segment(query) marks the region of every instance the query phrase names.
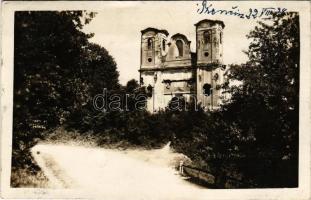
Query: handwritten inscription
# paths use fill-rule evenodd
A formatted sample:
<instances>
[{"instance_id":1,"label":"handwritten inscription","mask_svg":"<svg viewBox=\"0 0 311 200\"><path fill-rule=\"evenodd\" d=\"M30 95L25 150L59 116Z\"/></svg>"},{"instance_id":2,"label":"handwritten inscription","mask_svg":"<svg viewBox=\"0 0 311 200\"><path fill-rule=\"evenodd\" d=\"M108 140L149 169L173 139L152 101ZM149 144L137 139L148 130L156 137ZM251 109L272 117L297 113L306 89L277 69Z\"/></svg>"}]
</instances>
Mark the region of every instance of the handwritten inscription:
<instances>
[{"instance_id":1,"label":"handwritten inscription","mask_svg":"<svg viewBox=\"0 0 311 200\"><path fill-rule=\"evenodd\" d=\"M273 7L259 8L249 8L247 12L240 11L239 7L237 6L232 6L230 10L222 9L218 9L213 7L213 5L206 0L203 0L201 4L196 5L200 8L197 9L197 13L202 14L217 15L217 14L221 15L234 16L244 19L268 18L269 18L274 14L281 15L279 14L284 14L287 10L286 8L282 8L278 7L277 8Z\"/></svg>"}]
</instances>

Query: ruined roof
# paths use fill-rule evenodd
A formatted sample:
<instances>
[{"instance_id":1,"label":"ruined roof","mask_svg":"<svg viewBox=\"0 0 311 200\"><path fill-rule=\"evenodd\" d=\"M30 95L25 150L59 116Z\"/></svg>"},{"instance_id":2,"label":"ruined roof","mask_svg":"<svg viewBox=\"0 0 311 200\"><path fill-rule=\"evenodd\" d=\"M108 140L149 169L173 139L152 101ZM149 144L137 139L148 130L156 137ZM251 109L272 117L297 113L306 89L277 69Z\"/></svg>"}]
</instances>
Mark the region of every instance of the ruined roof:
<instances>
[{"instance_id":1,"label":"ruined roof","mask_svg":"<svg viewBox=\"0 0 311 200\"><path fill-rule=\"evenodd\" d=\"M141 30L142 35L143 34L149 31L154 31L156 33L162 33L166 35L167 37L169 35L168 31L163 29L160 29L149 27L143 30Z\"/></svg>"},{"instance_id":2,"label":"ruined roof","mask_svg":"<svg viewBox=\"0 0 311 200\"><path fill-rule=\"evenodd\" d=\"M212 20L208 19L204 19L195 24L193 25L197 26L204 22L207 22L213 25L216 24L220 24L222 27L223 29L225 27L224 22L219 20Z\"/></svg>"},{"instance_id":3,"label":"ruined roof","mask_svg":"<svg viewBox=\"0 0 311 200\"><path fill-rule=\"evenodd\" d=\"M171 38L173 39L177 37L180 37L185 41L189 43L191 43L191 41L189 41L185 35L180 33L178 33L174 34Z\"/></svg>"}]
</instances>

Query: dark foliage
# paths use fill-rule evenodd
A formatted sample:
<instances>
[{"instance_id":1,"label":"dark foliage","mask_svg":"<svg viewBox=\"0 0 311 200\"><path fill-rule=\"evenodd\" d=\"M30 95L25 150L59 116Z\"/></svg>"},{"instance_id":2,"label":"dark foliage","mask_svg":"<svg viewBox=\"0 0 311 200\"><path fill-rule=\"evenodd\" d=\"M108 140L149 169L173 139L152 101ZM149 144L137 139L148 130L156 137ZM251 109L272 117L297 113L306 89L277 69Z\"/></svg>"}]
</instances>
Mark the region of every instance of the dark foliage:
<instances>
[{"instance_id":1,"label":"dark foliage","mask_svg":"<svg viewBox=\"0 0 311 200\"><path fill-rule=\"evenodd\" d=\"M247 179L250 179L261 187L298 187L298 147L299 91L299 18L297 13L290 13L285 16L273 16L272 23L267 23L261 22L248 36L252 41L247 52L249 60L246 64L239 66L232 66L229 77L233 80L240 80L243 84L231 87L229 91L232 95L231 102L224 107L224 119L236 127L236 134L229 138L235 145L239 152L244 158L241 162L236 164L239 169Z\"/></svg>"},{"instance_id":2,"label":"dark foliage","mask_svg":"<svg viewBox=\"0 0 311 200\"><path fill-rule=\"evenodd\" d=\"M85 113L88 108L91 108L92 96L98 92L100 92L100 88L105 87L110 89L119 87L118 80L118 73L116 70L116 64L113 59L103 47L87 42L93 34L86 34L81 31L83 25L88 24L95 14L82 11L66 11L62 12L50 11L23 11L15 13L14 62L14 97L13 120L13 148L12 167L28 167L32 170L36 171L36 167L32 162L30 158L29 148L33 146L38 140L44 138L47 130L64 124L70 117L73 118L76 113Z\"/></svg>"}]
</instances>

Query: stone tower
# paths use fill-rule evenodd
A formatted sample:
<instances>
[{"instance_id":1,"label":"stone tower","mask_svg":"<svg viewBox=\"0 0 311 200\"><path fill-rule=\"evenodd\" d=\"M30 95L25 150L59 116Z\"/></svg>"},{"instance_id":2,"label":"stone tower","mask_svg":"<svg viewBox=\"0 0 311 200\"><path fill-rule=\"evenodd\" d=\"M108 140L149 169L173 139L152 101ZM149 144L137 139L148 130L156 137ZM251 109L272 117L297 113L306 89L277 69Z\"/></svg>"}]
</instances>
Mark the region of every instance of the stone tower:
<instances>
[{"instance_id":1,"label":"stone tower","mask_svg":"<svg viewBox=\"0 0 311 200\"><path fill-rule=\"evenodd\" d=\"M223 32L224 24L222 21L205 19L195 24L196 28L196 47L197 59L196 66L197 64L196 77L196 87L197 99L198 103L202 105L206 109L213 109L218 107L220 103L220 99L221 91L220 85L223 80L223 69L222 71L223 63Z\"/></svg>"},{"instance_id":2,"label":"stone tower","mask_svg":"<svg viewBox=\"0 0 311 200\"><path fill-rule=\"evenodd\" d=\"M144 68L153 68L161 66L162 60L162 56L166 56L167 47L166 49L167 44L167 40L168 32L165 30L160 30L153 28L148 28L146 29L141 31L142 35L141 36L141 67Z\"/></svg>"},{"instance_id":3,"label":"stone tower","mask_svg":"<svg viewBox=\"0 0 311 200\"><path fill-rule=\"evenodd\" d=\"M147 110L153 112L159 108L163 102L163 92L161 76L162 75L161 70L164 66L164 60L168 50L167 37L170 34L165 30L161 30L154 28L148 28L141 31L141 51L140 74L140 85L145 86L148 90L150 97L147 102Z\"/></svg>"}]
</instances>

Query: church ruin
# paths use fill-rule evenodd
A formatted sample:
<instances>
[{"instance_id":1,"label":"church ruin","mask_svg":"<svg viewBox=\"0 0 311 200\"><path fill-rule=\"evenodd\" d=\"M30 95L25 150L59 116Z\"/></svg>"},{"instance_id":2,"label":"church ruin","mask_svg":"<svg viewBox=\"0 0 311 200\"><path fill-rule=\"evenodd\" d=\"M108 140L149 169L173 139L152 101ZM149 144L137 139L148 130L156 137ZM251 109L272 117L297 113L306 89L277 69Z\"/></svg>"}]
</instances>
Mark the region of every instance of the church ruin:
<instances>
[{"instance_id":1,"label":"church ruin","mask_svg":"<svg viewBox=\"0 0 311 200\"><path fill-rule=\"evenodd\" d=\"M204 19L195 24L196 34L196 52L191 52L190 46L190 42L185 35L178 33L168 38L169 33L165 30L161 30L154 28L147 28L141 31L141 41L140 80L140 85L146 87L150 95L147 101L147 110L151 112L155 112L168 106L169 102L175 97L182 97L189 103L193 97L196 103L201 105L205 110L218 108L221 102L221 85L224 81L223 48L223 30L225 26L223 22L218 20L212 20Z\"/></svg>"}]
</instances>

